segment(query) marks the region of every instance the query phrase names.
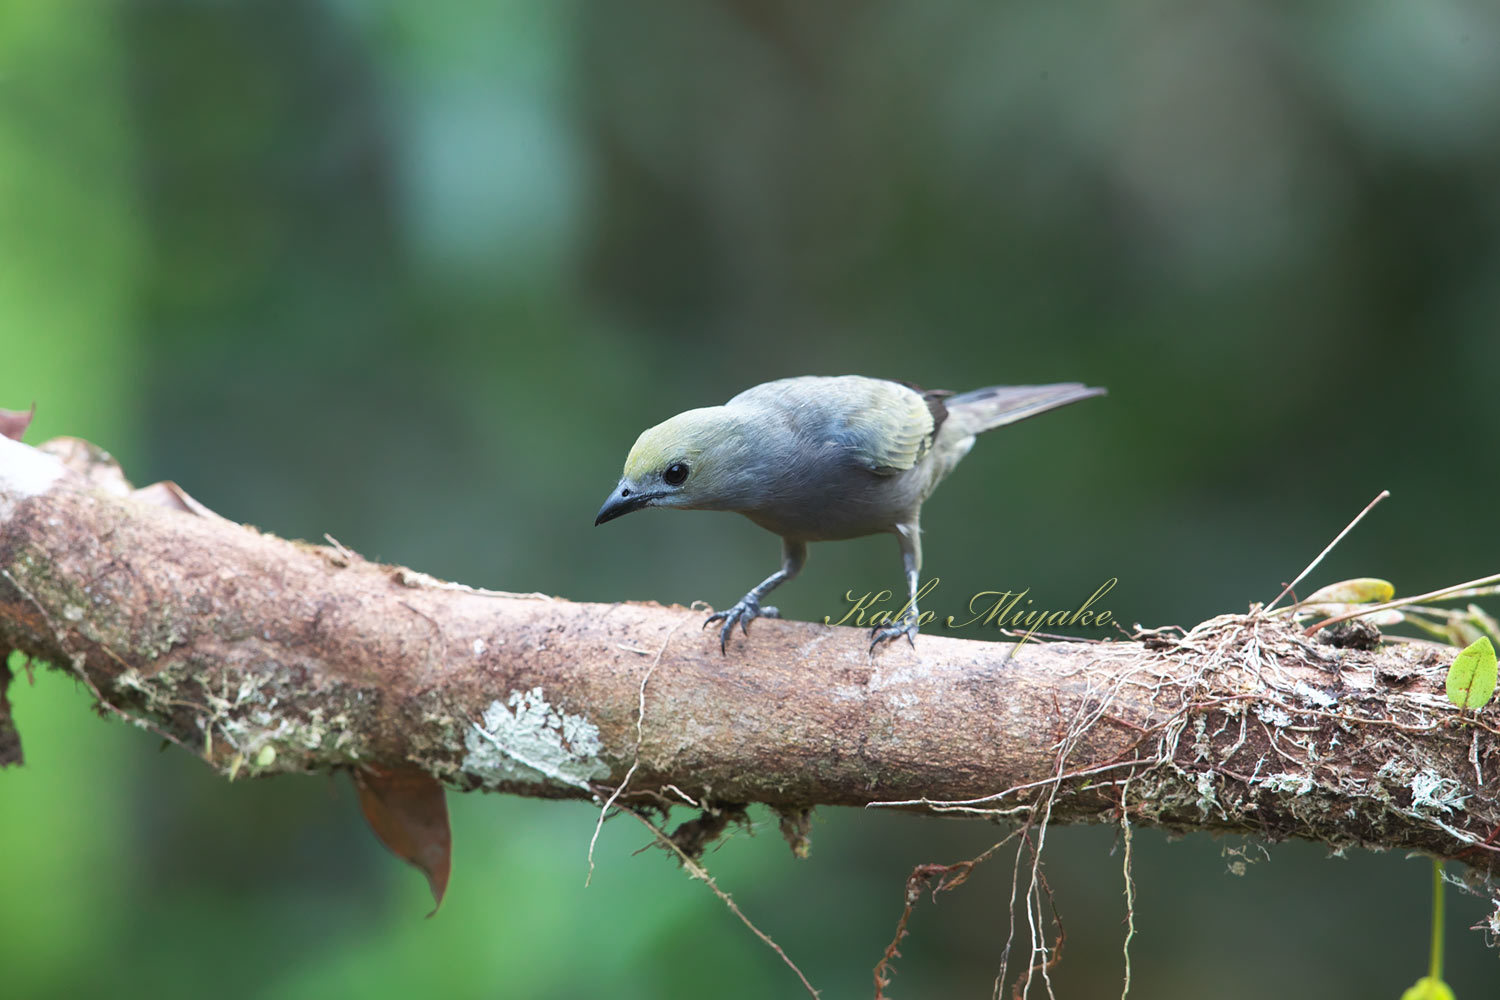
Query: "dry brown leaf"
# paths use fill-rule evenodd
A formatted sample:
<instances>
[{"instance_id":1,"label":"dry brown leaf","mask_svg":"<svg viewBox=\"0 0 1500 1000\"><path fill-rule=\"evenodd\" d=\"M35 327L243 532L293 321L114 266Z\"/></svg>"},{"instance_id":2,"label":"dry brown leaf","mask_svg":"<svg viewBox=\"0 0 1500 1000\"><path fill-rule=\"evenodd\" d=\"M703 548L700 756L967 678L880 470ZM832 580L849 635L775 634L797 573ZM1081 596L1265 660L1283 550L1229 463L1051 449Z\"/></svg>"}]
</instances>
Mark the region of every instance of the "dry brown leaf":
<instances>
[{"instance_id":1,"label":"dry brown leaf","mask_svg":"<svg viewBox=\"0 0 1500 1000\"><path fill-rule=\"evenodd\" d=\"M435 905L428 917L434 916L441 904L449 880L451 857L451 838L444 789L429 773L415 768L388 769L373 765L363 765L352 772L362 811L377 838L391 851L419 869L427 876Z\"/></svg>"},{"instance_id":2,"label":"dry brown leaf","mask_svg":"<svg viewBox=\"0 0 1500 1000\"><path fill-rule=\"evenodd\" d=\"M0 435L14 440L19 441L35 415L36 405L34 402L29 411L17 411L0 409Z\"/></svg>"}]
</instances>

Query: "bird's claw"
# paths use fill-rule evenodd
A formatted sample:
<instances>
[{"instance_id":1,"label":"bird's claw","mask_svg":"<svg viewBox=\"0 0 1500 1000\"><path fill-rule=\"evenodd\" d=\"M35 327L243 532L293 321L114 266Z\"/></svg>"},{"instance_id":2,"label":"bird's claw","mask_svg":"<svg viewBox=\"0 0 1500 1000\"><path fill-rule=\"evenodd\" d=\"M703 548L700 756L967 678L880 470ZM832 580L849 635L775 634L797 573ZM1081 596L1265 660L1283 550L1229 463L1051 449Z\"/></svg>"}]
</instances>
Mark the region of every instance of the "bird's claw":
<instances>
[{"instance_id":1,"label":"bird's claw","mask_svg":"<svg viewBox=\"0 0 1500 1000\"><path fill-rule=\"evenodd\" d=\"M874 627L871 632L871 641L870 650L872 654L880 643L895 640L902 636L906 637L910 645L915 648L914 638L919 630L918 620L915 616L907 615L900 620Z\"/></svg>"},{"instance_id":2,"label":"bird's claw","mask_svg":"<svg viewBox=\"0 0 1500 1000\"><path fill-rule=\"evenodd\" d=\"M773 606L761 606L758 601L747 595L729 609L711 614L705 621L703 627L722 619L723 624L720 630L721 644L721 654L727 654L727 641L737 621L744 635L748 636L748 624L757 617L779 618L779 610Z\"/></svg>"}]
</instances>

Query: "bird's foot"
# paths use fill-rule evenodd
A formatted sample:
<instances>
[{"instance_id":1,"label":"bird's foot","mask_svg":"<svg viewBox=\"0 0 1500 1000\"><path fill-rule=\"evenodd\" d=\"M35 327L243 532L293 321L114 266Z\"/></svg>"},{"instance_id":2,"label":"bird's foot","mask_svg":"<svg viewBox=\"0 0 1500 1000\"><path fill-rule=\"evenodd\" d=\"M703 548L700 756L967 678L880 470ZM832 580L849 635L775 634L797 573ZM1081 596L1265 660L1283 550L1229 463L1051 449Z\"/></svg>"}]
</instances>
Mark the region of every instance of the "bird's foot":
<instances>
[{"instance_id":1,"label":"bird's foot","mask_svg":"<svg viewBox=\"0 0 1500 1000\"><path fill-rule=\"evenodd\" d=\"M758 617L779 618L779 610L773 606L761 606L758 599L748 594L729 609L713 613L705 620L703 628L717 621L724 621L720 630L721 642L721 653L727 653L727 641L735 624L739 623L743 634L748 636L748 623Z\"/></svg>"},{"instance_id":2,"label":"bird's foot","mask_svg":"<svg viewBox=\"0 0 1500 1000\"><path fill-rule=\"evenodd\" d=\"M913 649L915 648L914 637L920 631L917 616L908 614L900 619L883 625L877 626L871 631L871 641L870 650L872 654L881 643L895 640L905 636Z\"/></svg>"}]
</instances>

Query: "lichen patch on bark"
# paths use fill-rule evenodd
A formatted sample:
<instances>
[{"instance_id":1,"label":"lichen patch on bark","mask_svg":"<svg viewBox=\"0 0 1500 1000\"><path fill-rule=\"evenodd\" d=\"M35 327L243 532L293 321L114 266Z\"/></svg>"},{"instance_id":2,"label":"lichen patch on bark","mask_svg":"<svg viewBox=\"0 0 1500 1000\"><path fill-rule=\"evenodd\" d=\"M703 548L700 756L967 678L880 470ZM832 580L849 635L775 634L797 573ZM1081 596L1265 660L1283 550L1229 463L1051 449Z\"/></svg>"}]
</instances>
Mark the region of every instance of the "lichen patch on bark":
<instances>
[{"instance_id":1,"label":"lichen patch on bark","mask_svg":"<svg viewBox=\"0 0 1500 1000\"><path fill-rule=\"evenodd\" d=\"M484 786L492 789L520 782L547 782L588 790L590 780L607 778L612 770L599 756L603 749L598 727L583 716L559 711L546 701L540 686L525 692L512 691L504 702L495 699L485 710L481 723L474 723L465 735L466 753L460 765L464 771L479 778Z\"/></svg>"}]
</instances>

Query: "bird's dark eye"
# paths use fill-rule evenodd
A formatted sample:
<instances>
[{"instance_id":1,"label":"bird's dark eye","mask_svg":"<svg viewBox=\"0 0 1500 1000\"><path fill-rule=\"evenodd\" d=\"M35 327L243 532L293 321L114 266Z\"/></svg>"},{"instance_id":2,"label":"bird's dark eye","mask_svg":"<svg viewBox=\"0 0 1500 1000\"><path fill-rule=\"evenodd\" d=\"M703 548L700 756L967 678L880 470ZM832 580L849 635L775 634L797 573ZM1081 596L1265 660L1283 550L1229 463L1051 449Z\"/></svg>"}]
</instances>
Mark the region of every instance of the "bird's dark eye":
<instances>
[{"instance_id":1,"label":"bird's dark eye","mask_svg":"<svg viewBox=\"0 0 1500 1000\"><path fill-rule=\"evenodd\" d=\"M664 481L669 485L675 486L683 483L688 476L690 470L686 464L681 462L676 462L666 468L662 475Z\"/></svg>"}]
</instances>

